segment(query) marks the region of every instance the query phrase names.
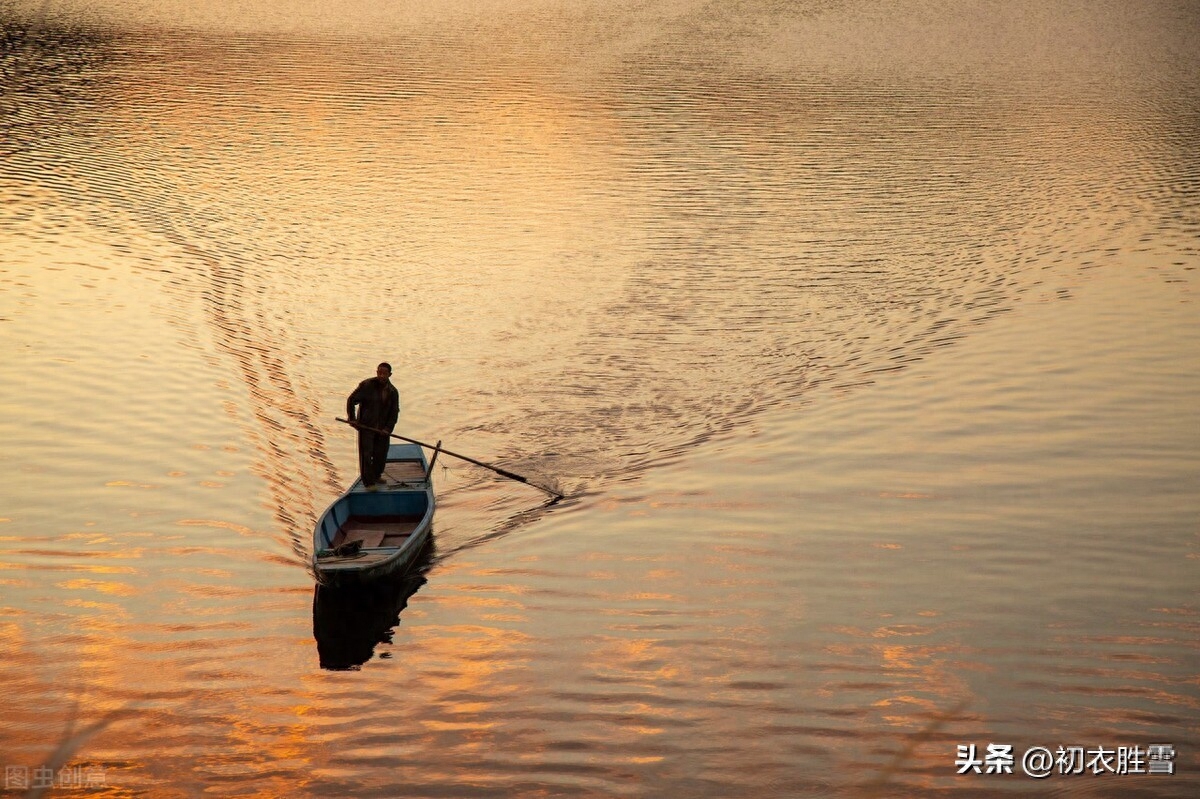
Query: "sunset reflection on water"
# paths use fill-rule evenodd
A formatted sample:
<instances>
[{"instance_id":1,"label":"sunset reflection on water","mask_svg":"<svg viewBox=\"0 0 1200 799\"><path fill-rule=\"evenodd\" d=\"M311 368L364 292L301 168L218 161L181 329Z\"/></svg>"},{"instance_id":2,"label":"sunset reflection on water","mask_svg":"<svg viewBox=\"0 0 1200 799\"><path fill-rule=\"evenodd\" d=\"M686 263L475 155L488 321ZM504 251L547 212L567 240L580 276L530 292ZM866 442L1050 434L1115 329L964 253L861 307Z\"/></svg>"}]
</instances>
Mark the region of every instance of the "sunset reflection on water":
<instances>
[{"instance_id":1,"label":"sunset reflection on water","mask_svg":"<svg viewBox=\"0 0 1200 799\"><path fill-rule=\"evenodd\" d=\"M920 0L904 11L847 4L436 4L127 4L5 7L0 140L0 479L0 674L8 699L0 740L5 767L35 768L66 738L101 723L68 761L103 775L111 795L797 796L982 795L1190 796L1195 793L1200 339L1194 305L1197 186L1195 14L1184 4L952 4ZM382 359L394 362L404 410L398 432L450 446L566 491L563 502L448 458L439 459L434 547L413 577L360 594L316 590L306 569L314 520L356 473L353 435L338 421L348 391ZM955 746L1145 745L1164 741L1180 752L1173 777L1028 777L955 774Z\"/></svg>"}]
</instances>

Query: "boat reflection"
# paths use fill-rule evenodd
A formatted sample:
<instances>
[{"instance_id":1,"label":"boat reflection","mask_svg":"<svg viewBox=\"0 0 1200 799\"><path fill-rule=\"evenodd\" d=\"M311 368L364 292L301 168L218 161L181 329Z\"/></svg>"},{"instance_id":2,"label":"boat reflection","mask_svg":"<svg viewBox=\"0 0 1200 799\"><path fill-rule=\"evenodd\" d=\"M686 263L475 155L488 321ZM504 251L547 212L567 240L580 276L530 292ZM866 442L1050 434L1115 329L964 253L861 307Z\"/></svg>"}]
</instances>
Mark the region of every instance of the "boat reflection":
<instances>
[{"instance_id":1,"label":"boat reflection","mask_svg":"<svg viewBox=\"0 0 1200 799\"><path fill-rule=\"evenodd\" d=\"M426 582L425 574L430 564L434 549L432 539L418 557L413 567L402 576L386 577L366 584L337 587L319 584L315 587L313 607L313 632L316 642L320 667L329 670L355 670L372 658L377 646L382 643L391 644L393 630L409 600Z\"/></svg>"}]
</instances>

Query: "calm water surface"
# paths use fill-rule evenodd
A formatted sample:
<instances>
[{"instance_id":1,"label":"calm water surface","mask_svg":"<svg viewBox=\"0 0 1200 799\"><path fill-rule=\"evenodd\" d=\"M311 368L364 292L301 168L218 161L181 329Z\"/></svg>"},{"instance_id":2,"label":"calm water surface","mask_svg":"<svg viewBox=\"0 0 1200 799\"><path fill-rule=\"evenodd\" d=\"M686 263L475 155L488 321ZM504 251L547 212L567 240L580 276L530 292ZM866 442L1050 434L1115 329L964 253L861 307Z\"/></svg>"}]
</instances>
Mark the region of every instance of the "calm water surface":
<instances>
[{"instance_id":1,"label":"calm water surface","mask_svg":"<svg viewBox=\"0 0 1200 799\"><path fill-rule=\"evenodd\" d=\"M0 619L3 765L31 770L75 732L106 723L61 760L104 781L97 796L1194 796L1200 788L1200 324L1195 293L1200 254L1200 11L1194 3L740 2L388 4L16 2L0 5ZM561 487L569 498L548 508L538 492L446 458L439 469L435 543L421 573L361 595L318 593L306 568L314 518L355 474L354 439L335 421L352 386L385 358L395 364L404 406L399 429ZM1175 775L956 775L957 745L1175 747Z\"/></svg>"}]
</instances>

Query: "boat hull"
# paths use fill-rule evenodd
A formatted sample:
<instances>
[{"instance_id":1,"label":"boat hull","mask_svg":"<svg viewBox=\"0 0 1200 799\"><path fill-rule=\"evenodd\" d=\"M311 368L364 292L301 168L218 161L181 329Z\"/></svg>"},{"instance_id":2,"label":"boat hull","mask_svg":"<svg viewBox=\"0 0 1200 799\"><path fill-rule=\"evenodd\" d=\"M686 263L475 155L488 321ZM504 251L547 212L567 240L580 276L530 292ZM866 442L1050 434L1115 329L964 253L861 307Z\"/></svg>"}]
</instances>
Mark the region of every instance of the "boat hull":
<instances>
[{"instance_id":1,"label":"boat hull","mask_svg":"<svg viewBox=\"0 0 1200 799\"><path fill-rule=\"evenodd\" d=\"M362 584L405 573L413 566L429 542L435 504L428 464L421 446L407 444L392 444L389 449L384 486L369 491L359 479L326 509L314 527L312 566L318 582L332 586Z\"/></svg>"}]
</instances>

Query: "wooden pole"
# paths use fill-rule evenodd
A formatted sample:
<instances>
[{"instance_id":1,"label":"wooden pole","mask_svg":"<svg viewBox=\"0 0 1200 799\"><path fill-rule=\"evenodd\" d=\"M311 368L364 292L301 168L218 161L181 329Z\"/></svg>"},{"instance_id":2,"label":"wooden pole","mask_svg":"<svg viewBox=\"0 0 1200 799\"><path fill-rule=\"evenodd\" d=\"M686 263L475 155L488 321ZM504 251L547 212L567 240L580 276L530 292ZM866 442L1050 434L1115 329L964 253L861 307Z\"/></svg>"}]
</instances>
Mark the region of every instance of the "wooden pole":
<instances>
[{"instance_id":1,"label":"wooden pole","mask_svg":"<svg viewBox=\"0 0 1200 799\"><path fill-rule=\"evenodd\" d=\"M563 494L550 488L532 482L527 478L512 472L465 455L453 452L440 446L441 442L434 446L421 441L396 434L383 430L362 425L357 422L340 417L336 417L338 421L345 423L353 427L419 445L435 451L435 456L439 451L451 456L490 470L504 477L526 484L550 494L556 501L564 498Z\"/></svg>"}]
</instances>

